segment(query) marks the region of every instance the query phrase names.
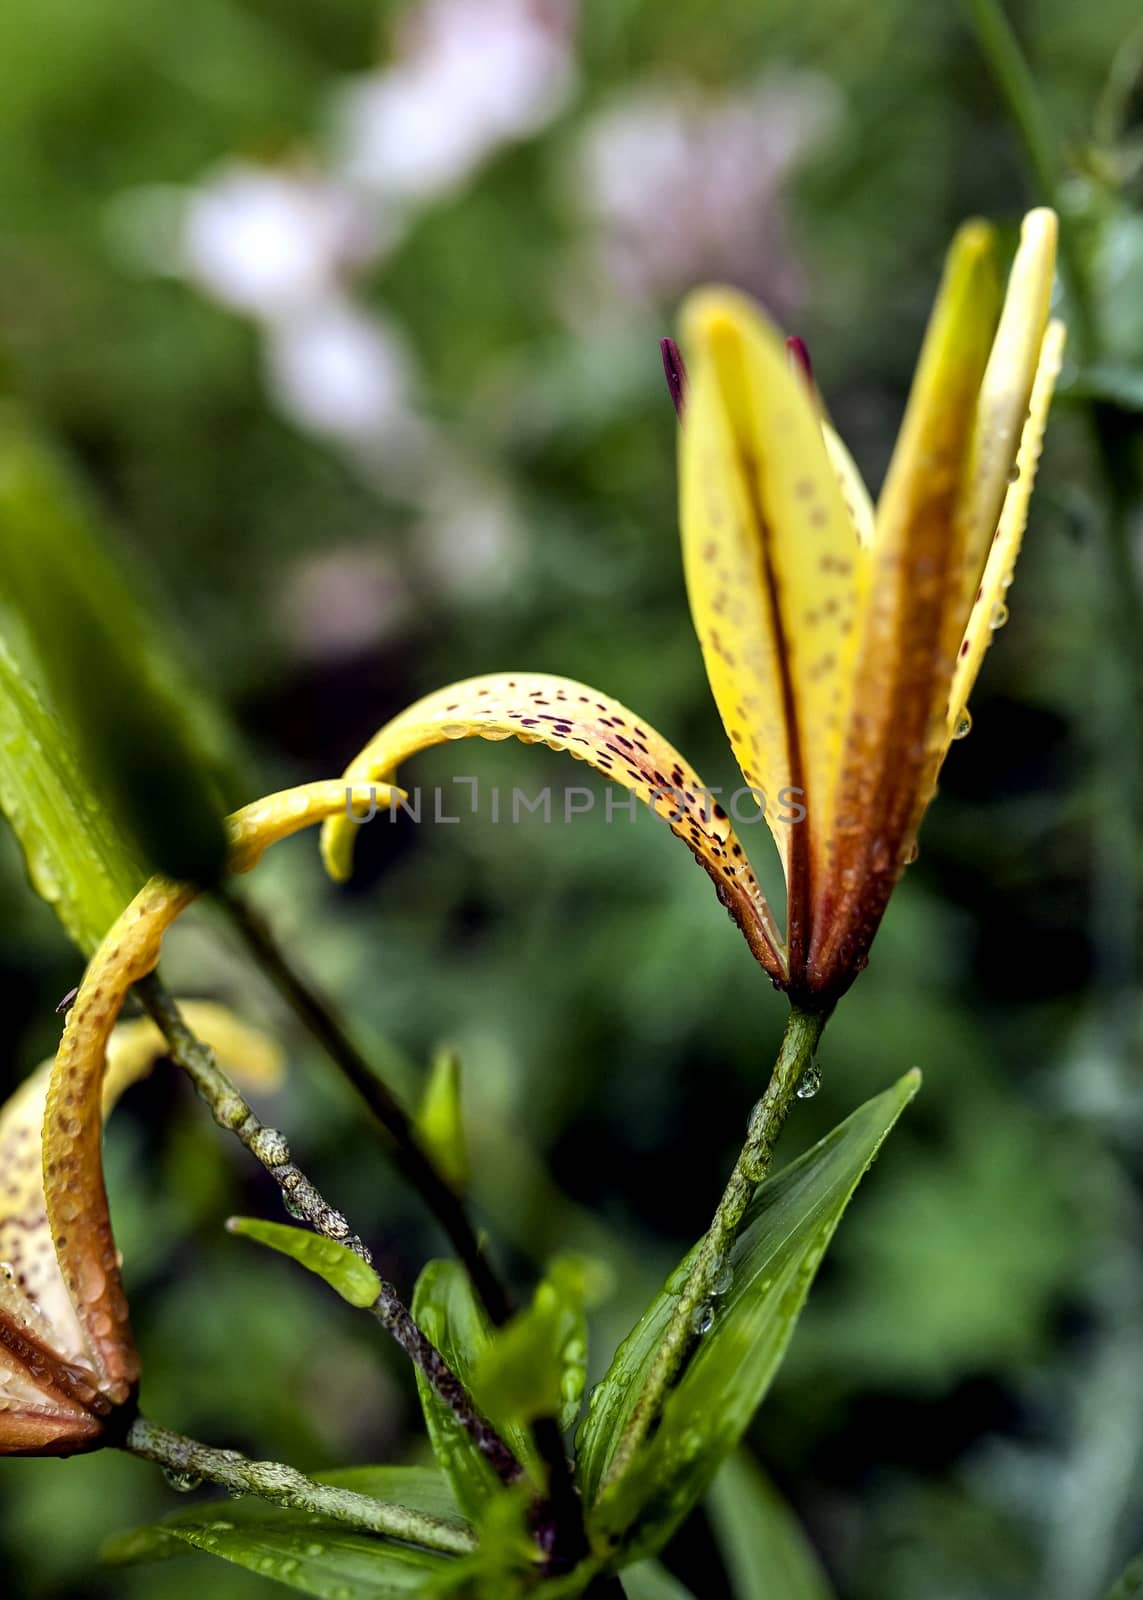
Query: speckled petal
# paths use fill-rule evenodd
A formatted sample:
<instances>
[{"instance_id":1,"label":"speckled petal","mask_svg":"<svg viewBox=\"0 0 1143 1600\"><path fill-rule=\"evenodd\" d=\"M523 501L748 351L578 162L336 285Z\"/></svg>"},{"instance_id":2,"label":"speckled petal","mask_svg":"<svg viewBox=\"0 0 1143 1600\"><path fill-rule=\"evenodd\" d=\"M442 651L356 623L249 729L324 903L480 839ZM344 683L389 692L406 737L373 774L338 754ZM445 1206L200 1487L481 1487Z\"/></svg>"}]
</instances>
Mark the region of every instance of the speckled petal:
<instances>
[{"instance_id":1,"label":"speckled petal","mask_svg":"<svg viewBox=\"0 0 1143 1600\"><path fill-rule=\"evenodd\" d=\"M991 231L983 223L966 224L954 241L925 342L903 424L876 515L872 584L864 617L839 782L829 808L828 868L815 884L814 933L805 981L809 994L835 997L859 972L894 885L902 871L945 748L946 706L962 632L958 619L964 536L957 502L968 464L979 395L997 321L999 296L994 267Z\"/></svg>"},{"instance_id":2,"label":"speckled petal","mask_svg":"<svg viewBox=\"0 0 1143 1600\"><path fill-rule=\"evenodd\" d=\"M719 897L741 929L757 959L780 982L785 976L780 937L767 903L721 805L707 795L699 777L670 744L621 704L576 681L545 674L494 674L451 685L422 699L387 724L345 770L346 784L394 780L398 767L411 755L444 742L471 737L498 740L510 737L569 753L644 800L682 838L715 882ZM339 882L351 875L353 846L358 829L343 810L323 827L322 852L327 869Z\"/></svg>"},{"instance_id":3,"label":"speckled petal","mask_svg":"<svg viewBox=\"0 0 1143 1600\"><path fill-rule=\"evenodd\" d=\"M153 878L119 917L91 960L68 1017L52 1071L43 1128L43 1173L49 1225L66 1292L78 1319L85 1351L103 1393L117 1405L127 1399L138 1376L138 1362L131 1336L103 1180L101 1149L104 1066L110 1037L129 987L156 967L165 930L195 897L192 888ZM329 781L278 793L243 809L230 819L231 868L238 873L252 869L268 845L342 810L347 802L344 783Z\"/></svg>"},{"instance_id":4,"label":"speckled petal","mask_svg":"<svg viewBox=\"0 0 1143 1600\"><path fill-rule=\"evenodd\" d=\"M785 866L788 889L787 948L792 982L804 961L812 894L812 876L826 844L827 801L834 788L852 689L858 621L865 607L869 563L840 485L837 455L827 448L816 402L806 383L789 371L783 342L755 306L730 290L706 289L691 297L684 312L683 341L692 381L680 441L681 525L691 610L715 700L748 784L766 794L768 819Z\"/></svg>"},{"instance_id":5,"label":"speckled petal","mask_svg":"<svg viewBox=\"0 0 1143 1600\"><path fill-rule=\"evenodd\" d=\"M1020 549L1052 396L1061 365L1066 333L1062 322L1050 323L1044 338L1030 404L1017 455L1017 476L1008 489L960 649L948 705L947 736L951 739L961 719L987 650L992 641Z\"/></svg>"}]
</instances>

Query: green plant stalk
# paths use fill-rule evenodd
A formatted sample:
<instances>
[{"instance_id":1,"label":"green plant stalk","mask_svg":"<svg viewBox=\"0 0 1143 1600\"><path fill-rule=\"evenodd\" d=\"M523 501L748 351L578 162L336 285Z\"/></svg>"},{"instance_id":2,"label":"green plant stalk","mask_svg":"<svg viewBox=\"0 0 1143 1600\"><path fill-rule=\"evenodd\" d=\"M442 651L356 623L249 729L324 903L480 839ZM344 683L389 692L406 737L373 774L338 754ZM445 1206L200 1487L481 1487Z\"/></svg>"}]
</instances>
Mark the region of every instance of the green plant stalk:
<instances>
[{"instance_id":1,"label":"green plant stalk","mask_svg":"<svg viewBox=\"0 0 1143 1600\"><path fill-rule=\"evenodd\" d=\"M362 1054L327 1001L291 963L261 915L230 886L223 886L216 897L248 950L303 1023L356 1090L392 1140L398 1167L419 1193L453 1245L494 1325L502 1326L512 1313L511 1299L492 1266L458 1194L423 1147L414 1124L403 1106ZM536 1448L548 1471L548 1500L541 1510L538 1536L555 1560L574 1566L588 1551L582 1508L558 1424L551 1418L538 1418L532 1427ZM411 1330L389 1327L401 1343ZM375 1313L389 1326L384 1308Z\"/></svg>"},{"instance_id":2,"label":"green plant stalk","mask_svg":"<svg viewBox=\"0 0 1143 1600\"><path fill-rule=\"evenodd\" d=\"M137 1416L125 1436L122 1449L174 1472L224 1487L234 1493L254 1495L280 1505L332 1520L362 1532L381 1535L452 1555L467 1555L477 1548L476 1536L466 1524L438 1517L400 1505L380 1501L360 1493L317 1483L284 1463L253 1460L236 1451L216 1449Z\"/></svg>"},{"instance_id":3,"label":"green plant stalk","mask_svg":"<svg viewBox=\"0 0 1143 1600\"><path fill-rule=\"evenodd\" d=\"M491 1265L458 1194L422 1145L412 1118L358 1048L326 1000L289 961L262 917L232 886L224 885L216 898L256 963L275 985L296 1015L350 1082L393 1141L396 1160L404 1176L419 1193L453 1245L494 1325L501 1326L512 1312L509 1296Z\"/></svg>"},{"instance_id":4,"label":"green plant stalk","mask_svg":"<svg viewBox=\"0 0 1143 1600\"><path fill-rule=\"evenodd\" d=\"M1007 15L999 0L964 0L977 43L1019 133L1034 178L1046 201L1061 213L1058 142L1030 68ZM1090 357L1093 335L1092 319L1084 291L1083 267L1074 251L1070 228L1063 226L1060 239L1060 263L1069 291L1081 355Z\"/></svg>"},{"instance_id":5,"label":"green plant stalk","mask_svg":"<svg viewBox=\"0 0 1143 1600\"><path fill-rule=\"evenodd\" d=\"M624 1477L657 1420L668 1393L696 1339L695 1322L710 1297L717 1275L736 1239L738 1229L750 1199L769 1171L776 1142L796 1093L797 1086L812 1059L829 1013L804 1011L792 1006L781 1046L768 1086L751 1114L747 1136L706 1235L700 1245L691 1270L664 1331L663 1338L602 1481L601 1494Z\"/></svg>"},{"instance_id":6,"label":"green plant stalk","mask_svg":"<svg viewBox=\"0 0 1143 1600\"><path fill-rule=\"evenodd\" d=\"M216 1061L213 1053L187 1026L176 1003L154 972L135 986L137 995L166 1038L172 1060L187 1073L219 1125L233 1133L278 1184L288 1209L316 1232L347 1247L371 1265L373 1256L342 1214L327 1204L320 1192L291 1159L288 1141L278 1130L264 1126ZM423 1333L393 1287L382 1279L382 1291L370 1311L421 1371L504 1482L511 1485L522 1477L522 1467L509 1447L483 1415L442 1355Z\"/></svg>"}]
</instances>

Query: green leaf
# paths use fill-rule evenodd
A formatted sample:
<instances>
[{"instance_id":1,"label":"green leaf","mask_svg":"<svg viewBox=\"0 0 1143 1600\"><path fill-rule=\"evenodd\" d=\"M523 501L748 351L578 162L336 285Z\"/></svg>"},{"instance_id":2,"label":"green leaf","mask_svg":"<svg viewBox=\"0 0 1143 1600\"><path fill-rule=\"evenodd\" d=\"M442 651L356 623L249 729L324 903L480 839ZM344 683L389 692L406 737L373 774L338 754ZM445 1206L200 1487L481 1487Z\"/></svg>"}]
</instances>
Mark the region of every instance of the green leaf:
<instances>
[{"instance_id":1,"label":"green leaf","mask_svg":"<svg viewBox=\"0 0 1143 1600\"><path fill-rule=\"evenodd\" d=\"M1139 1600L1143 1595L1143 1552L1135 1558L1106 1595L1105 1600Z\"/></svg>"},{"instance_id":2,"label":"green leaf","mask_svg":"<svg viewBox=\"0 0 1143 1600\"><path fill-rule=\"evenodd\" d=\"M780 1595L783 1600L832 1600L832 1589L817 1556L788 1505L746 1452L741 1450L724 1463L714 1481L707 1507L721 1552L733 1583L736 1600L769 1600Z\"/></svg>"},{"instance_id":3,"label":"green leaf","mask_svg":"<svg viewBox=\"0 0 1143 1600\"><path fill-rule=\"evenodd\" d=\"M657 1552L706 1492L720 1464L737 1445L777 1371L819 1263L847 1203L895 1121L918 1088L921 1077L915 1071L862 1107L799 1159L760 1186L751 1200L730 1259L731 1283L717 1305L713 1327L699 1341L688 1366L666 1401L660 1426L622 1481L601 1492L606 1470L634 1406L695 1252L689 1253L618 1350L608 1374L595 1391L578 1438L578 1472L593 1535L606 1546L625 1544L637 1555Z\"/></svg>"},{"instance_id":4,"label":"green leaf","mask_svg":"<svg viewBox=\"0 0 1143 1600\"><path fill-rule=\"evenodd\" d=\"M601 1281L599 1265L581 1257L566 1255L553 1260L530 1305L496 1333L476 1364L472 1385L477 1399L491 1414L517 1423L542 1416L556 1416L565 1430L574 1424L583 1395L587 1366L587 1336L586 1303Z\"/></svg>"},{"instance_id":5,"label":"green leaf","mask_svg":"<svg viewBox=\"0 0 1143 1600\"><path fill-rule=\"evenodd\" d=\"M27 673L0 641L0 806L19 840L32 888L52 907L69 936L85 955L93 952L112 923L142 885L144 875L117 826L81 771L81 764L63 729L48 711Z\"/></svg>"},{"instance_id":6,"label":"green leaf","mask_svg":"<svg viewBox=\"0 0 1143 1600\"><path fill-rule=\"evenodd\" d=\"M422 1142L447 1180L460 1192L468 1182L468 1162L462 1110L462 1080L460 1059L454 1050L445 1048L438 1051L433 1060L417 1117L417 1129Z\"/></svg>"},{"instance_id":7,"label":"green leaf","mask_svg":"<svg viewBox=\"0 0 1143 1600\"><path fill-rule=\"evenodd\" d=\"M106 1542L100 1554L105 1562L122 1565L169 1558L204 1551L273 1580L325 1600L401 1600L433 1594L446 1585L461 1562L366 1534L354 1533L335 1523L252 1499L210 1502L173 1515L161 1524L118 1534ZM378 1486L385 1480L386 1498L401 1496L410 1504L408 1469L367 1469ZM324 1480L350 1487L343 1474L326 1474Z\"/></svg>"},{"instance_id":8,"label":"green leaf","mask_svg":"<svg viewBox=\"0 0 1143 1600\"><path fill-rule=\"evenodd\" d=\"M458 1261L440 1260L427 1263L417 1282L411 1308L415 1321L445 1358L454 1374L473 1392L473 1379L481 1360L493 1343L493 1330L472 1289L467 1273ZM418 1370L417 1382L426 1424L436 1459L449 1477L461 1510L473 1520L480 1520L491 1500L505 1492L498 1476L450 1411ZM491 1412L487 1414L524 1466L541 1482L542 1477L526 1430L506 1422Z\"/></svg>"},{"instance_id":9,"label":"green leaf","mask_svg":"<svg viewBox=\"0 0 1143 1600\"><path fill-rule=\"evenodd\" d=\"M122 826L145 863L173 877L209 886L224 871L227 847L218 787L204 760L202 717L138 598L108 554L99 517L72 471L11 404L0 406L0 561L4 574L2 629L8 644L32 672Z\"/></svg>"},{"instance_id":10,"label":"green leaf","mask_svg":"<svg viewBox=\"0 0 1143 1600\"><path fill-rule=\"evenodd\" d=\"M372 1267L345 1245L300 1228L255 1218L231 1217L226 1225L229 1232L251 1239L291 1258L326 1282L344 1299L354 1306L364 1308L374 1304L381 1292L381 1281Z\"/></svg>"},{"instance_id":11,"label":"green leaf","mask_svg":"<svg viewBox=\"0 0 1143 1600\"><path fill-rule=\"evenodd\" d=\"M628 1600L693 1600L691 1592L676 1580L668 1571L655 1561L645 1560L623 1570L622 1581ZM775 1589L770 1600L787 1600L782 1591Z\"/></svg>"}]
</instances>

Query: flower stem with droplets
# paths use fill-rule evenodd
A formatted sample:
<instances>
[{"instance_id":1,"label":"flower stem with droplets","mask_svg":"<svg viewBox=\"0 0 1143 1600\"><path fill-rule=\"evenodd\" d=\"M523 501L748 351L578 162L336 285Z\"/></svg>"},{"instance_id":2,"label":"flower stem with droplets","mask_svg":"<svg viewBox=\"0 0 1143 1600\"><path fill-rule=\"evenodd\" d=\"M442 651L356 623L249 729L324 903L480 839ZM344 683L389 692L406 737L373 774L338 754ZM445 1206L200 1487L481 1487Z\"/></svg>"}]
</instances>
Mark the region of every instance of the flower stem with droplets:
<instances>
[{"instance_id":1,"label":"flower stem with droplets","mask_svg":"<svg viewBox=\"0 0 1143 1600\"><path fill-rule=\"evenodd\" d=\"M277 1129L265 1127L217 1063L212 1052L188 1027L176 1003L154 972L135 985L136 993L166 1039L172 1059L187 1073L219 1124L233 1133L277 1182L288 1209L316 1232L347 1247L369 1264L373 1260L369 1249L351 1229L345 1217L327 1203L316 1187L291 1159L288 1141ZM381 1292L370 1311L416 1365L505 1484L513 1484L523 1476L519 1461L478 1408L443 1356L422 1332L394 1288L382 1279Z\"/></svg>"},{"instance_id":2,"label":"flower stem with droplets","mask_svg":"<svg viewBox=\"0 0 1143 1600\"><path fill-rule=\"evenodd\" d=\"M750 1200L770 1169L775 1144L804 1074L812 1068L813 1056L829 1013L804 1011L792 1006L780 1050L767 1088L751 1114L747 1137L705 1237L701 1241L658 1348L603 1478L602 1493L624 1477L659 1417L669 1391L702 1329L705 1311Z\"/></svg>"},{"instance_id":3,"label":"flower stem with droplets","mask_svg":"<svg viewBox=\"0 0 1143 1600\"><path fill-rule=\"evenodd\" d=\"M405 1506L383 1502L364 1494L319 1483L281 1462L253 1460L236 1451L214 1448L137 1416L124 1438L122 1449L138 1457L159 1464L175 1477L208 1482L242 1495L249 1494L368 1533L378 1534L452 1555L467 1555L478 1547L474 1532L463 1522L430 1515Z\"/></svg>"}]
</instances>

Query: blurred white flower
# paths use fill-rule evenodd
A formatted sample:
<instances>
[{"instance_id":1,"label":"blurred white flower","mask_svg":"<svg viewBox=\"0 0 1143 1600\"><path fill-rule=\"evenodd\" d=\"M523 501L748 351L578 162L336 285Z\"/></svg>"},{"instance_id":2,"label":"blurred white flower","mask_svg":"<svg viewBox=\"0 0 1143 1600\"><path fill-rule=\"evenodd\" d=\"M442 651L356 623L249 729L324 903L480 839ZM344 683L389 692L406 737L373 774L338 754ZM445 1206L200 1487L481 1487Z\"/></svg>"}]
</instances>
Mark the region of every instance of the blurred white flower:
<instances>
[{"instance_id":1,"label":"blurred white flower","mask_svg":"<svg viewBox=\"0 0 1143 1600\"><path fill-rule=\"evenodd\" d=\"M407 202L425 200L454 188L500 145L537 133L561 111L575 86L572 39L576 8L570 0L424 0L405 16L398 34L396 59L391 66L346 85L335 106L335 135L340 165L350 179L388 197Z\"/></svg>"},{"instance_id":2,"label":"blurred white flower","mask_svg":"<svg viewBox=\"0 0 1143 1600\"><path fill-rule=\"evenodd\" d=\"M270 385L281 410L302 426L317 433L365 443L379 441L409 416L411 369L403 342L389 325L346 300L332 296L300 307L294 315L267 330L266 358Z\"/></svg>"},{"instance_id":3,"label":"blurred white flower","mask_svg":"<svg viewBox=\"0 0 1143 1600\"><path fill-rule=\"evenodd\" d=\"M790 75L729 96L710 96L691 86L648 85L616 102L587 124L574 176L577 202L597 229L602 268L622 297L637 301L673 299L694 283L714 277L747 287L779 311L798 304L802 275L789 241L782 201L783 185L793 167L832 126L838 110L838 92L828 81L808 74Z\"/></svg>"},{"instance_id":4,"label":"blurred white flower","mask_svg":"<svg viewBox=\"0 0 1143 1600\"><path fill-rule=\"evenodd\" d=\"M377 219L347 189L327 179L286 169L234 162L189 194L184 211L181 243L182 271L214 298L230 308L270 323L287 317L330 292L347 272L375 257L383 243Z\"/></svg>"},{"instance_id":5,"label":"blurred white flower","mask_svg":"<svg viewBox=\"0 0 1143 1600\"><path fill-rule=\"evenodd\" d=\"M290 568L280 596L280 621L294 654L314 659L333 660L353 656L399 634L409 615L409 594L397 570L375 540L366 546L344 545L301 560Z\"/></svg>"}]
</instances>

